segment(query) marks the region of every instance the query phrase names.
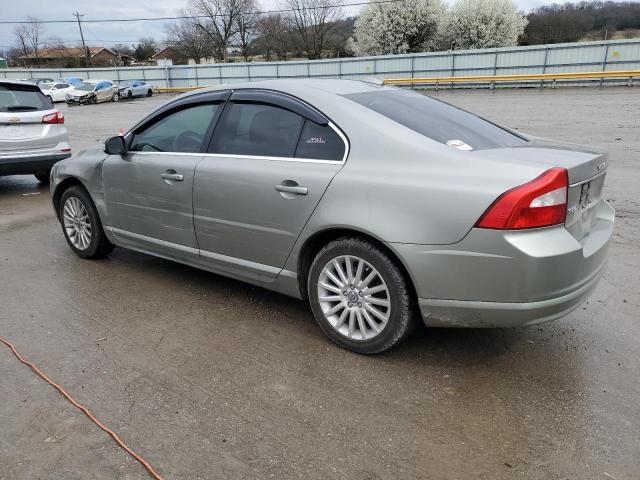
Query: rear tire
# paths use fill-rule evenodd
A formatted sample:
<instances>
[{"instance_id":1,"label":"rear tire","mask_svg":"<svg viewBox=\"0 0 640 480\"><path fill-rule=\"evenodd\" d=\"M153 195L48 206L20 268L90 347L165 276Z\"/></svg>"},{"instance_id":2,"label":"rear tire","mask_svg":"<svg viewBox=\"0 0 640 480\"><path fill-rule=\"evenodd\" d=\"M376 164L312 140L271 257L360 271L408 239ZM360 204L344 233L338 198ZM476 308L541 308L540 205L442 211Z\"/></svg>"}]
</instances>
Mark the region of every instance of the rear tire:
<instances>
[{"instance_id":1,"label":"rear tire","mask_svg":"<svg viewBox=\"0 0 640 480\"><path fill-rule=\"evenodd\" d=\"M401 269L390 255L374 243L364 239L347 237L330 242L318 252L310 268L307 287L310 304L317 322L326 335L339 346L357 353L366 354L380 353L393 347L408 337L416 322L414 314L415 310L410 286Z\"/></svg>"},{"instance_id":2,"label":"rear tire","mask_svg":"<svg viewBox=\"0 0 640 480\"><path fill-rule=\"evenodd\" d=\"M118 94L117 92L112 95L112 101L114 102L118 102L120 99L119 92Z\"/></svg>"},{"instance_id":3,"label":"rear tire","mask_svg":"<svg viewBox=\"0 0 640 480\"><path fill-rule=\"evenodd\" d=\"M149 89L146 95L147 97L151 97L153 94L153 93L152 89Z\"/></svg>"},{"instance_id":4,"label":"rear tire","mask_svg":"<svg viewBox=\"0 0 640 480\"><path fill-rule=\"evenodd\" d=\"M78 185L73 185L63 192L60 200L59 209L60 221L65 238L71 249L80 257L86 259L94 259L104 257L113 250L114 245L110 243L105 234L96 208L91 198L84 188Z\"/></svg>"},{"instance_id":5,"label":"rear tire","mask_svg":"<svg viewBox=\"0 0 640 480\"><path fill-rule=\"evenodd\" d=\"M41 183L44 184L49 184L50 180L50 170L46 170L48 171L42 172L34 173L35 178Z\"/></svg>"}]
</instances>

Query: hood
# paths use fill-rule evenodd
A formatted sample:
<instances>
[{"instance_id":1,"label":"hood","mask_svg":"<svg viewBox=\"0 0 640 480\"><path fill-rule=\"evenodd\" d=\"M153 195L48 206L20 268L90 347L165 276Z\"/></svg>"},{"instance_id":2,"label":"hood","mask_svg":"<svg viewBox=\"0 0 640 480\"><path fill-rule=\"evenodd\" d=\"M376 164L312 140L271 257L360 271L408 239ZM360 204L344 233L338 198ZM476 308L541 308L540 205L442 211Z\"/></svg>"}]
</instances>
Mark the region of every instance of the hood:
<instances>
[{"instance_id":1,"label":"hood","mask_svg":"<svg viewBox=\"0 0 640 480\"><path fill-rule=\"evenodd\" d=\"M93 91L86 91L73 88L69 93L69 95L78 96L85 96L91 93L93 93Z\"/></svg>"}]
</instances>

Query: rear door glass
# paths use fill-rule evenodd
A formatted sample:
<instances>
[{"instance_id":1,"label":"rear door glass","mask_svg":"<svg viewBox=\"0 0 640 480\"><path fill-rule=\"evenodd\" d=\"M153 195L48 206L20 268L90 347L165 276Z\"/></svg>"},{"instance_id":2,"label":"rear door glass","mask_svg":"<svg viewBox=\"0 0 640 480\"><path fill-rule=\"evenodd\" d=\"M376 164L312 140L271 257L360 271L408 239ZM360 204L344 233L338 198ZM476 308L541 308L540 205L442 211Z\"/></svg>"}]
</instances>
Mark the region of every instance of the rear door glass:
<instances>
[{"instance_id":1,"label":"rear door glass","mask_svg":"<svg viewBox=\"0 0 640 480\"><path fill-rule=\"evenodd\" d=\"M0 112L34 111L41 110L48 110L52 108L48 100L40 90L32 85L6 84L0 84Z\"/></svg>"},{"instance_id":2,"label":"rear door glass","mask_svg":"<svg viewBox=\"0 0 640 480\"><path fill-rule=\"evenodd\" d=\"M521 145L527 143L525 139L501 127L470 113L443 102L418 93L399 89L390 89L380 91L349 94L344 96L412 130L438 142L460 148L477 150Z\"/></svg>"},{"instance_id":3,"label":"rear door glass","mask_svg":"<svg viewBox=\"0 0 640 480\"><path fill-rule=\"evenodd\" d=\"M295 155L296 158L315 159L342 161L345 153L345 144L338 134L328 125L319 125L312 121L307 119L303 128L298 143Z\"/></svg>"},{"instance_id":4,"label":"rear door glass","mask_svg":"<svg viewBox=\"0 0 640 480\"><path fill-rule=\"evenodd\" d=\"M293 157L304 118L297 114L286 109L270 104L254 102L229 102L220 124L216 128L214 139L210 152L215 153L234 155L269 156L280 157Z\"/></svg>"}]
</instances>

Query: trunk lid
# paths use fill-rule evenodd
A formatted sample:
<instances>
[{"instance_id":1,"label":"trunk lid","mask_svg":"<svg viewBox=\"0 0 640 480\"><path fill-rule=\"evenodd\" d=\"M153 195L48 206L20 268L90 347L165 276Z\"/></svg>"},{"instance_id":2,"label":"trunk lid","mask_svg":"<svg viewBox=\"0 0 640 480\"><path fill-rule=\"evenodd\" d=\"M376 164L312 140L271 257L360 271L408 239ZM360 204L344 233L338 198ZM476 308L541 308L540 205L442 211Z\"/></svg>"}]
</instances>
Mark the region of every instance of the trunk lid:
<instances>
[{"instance_id":1,"label":"trunk lid","mask_svg":"<svg viewBox=\"0 0 640 480\"><path fill-rule=\"evenodd\" d=\"M597 206L603 199L603 189L608 163L606 154L587 147L559 142L537 139L533 138L527 145L479 151L475 153L491 160L540 166L542 171L554 167L562 167L567 169L569 182L565 227L577 240L581 240L590 232L596 216Z\"/></svg>"},{"instance_id":2,"label":"trunk lid","mask_svg":"<svg viewBox=\"0 0 640 480\"><path fill-rule=\"evenodd\" d=\"M52 109L47 111L9 112L0 112L0 150L5 151L10 151L40 149L44 149L54 147L58 141L57 135L49 135L52 128L57 129L58 125L54 124L42 124L42 117L57 111Z\"/></svg>"}]
</instances>

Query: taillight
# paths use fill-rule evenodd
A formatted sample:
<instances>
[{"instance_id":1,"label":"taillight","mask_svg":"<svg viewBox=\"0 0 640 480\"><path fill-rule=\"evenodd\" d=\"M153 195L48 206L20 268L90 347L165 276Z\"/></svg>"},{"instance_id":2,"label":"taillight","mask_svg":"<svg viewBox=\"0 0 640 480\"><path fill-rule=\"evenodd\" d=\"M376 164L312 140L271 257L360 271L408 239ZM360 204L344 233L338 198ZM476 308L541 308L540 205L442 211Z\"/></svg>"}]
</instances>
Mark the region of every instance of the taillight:
<instances>
[{"instance_id":1,"label":"taillight","mask_svg":"<svg viewBox=\"0 0 640 480\"><path fill-rule=\"evenodd\" d=\"M42 118L42 123L49 124L63 124L64 122L64 115L60 112L54 112L54 113L46 115Z\"/></svg>"},{"instance_id":2,"label":"taillight","mask_svg":"<svg viewBox=\"0 0 640 480\"><path fill-rule=\"evenodd\" d=\"M563 168L553 168L548 170L534 180L509 190L496 199L475 225L480 228L495 229L522 229L542 227L565 223L567 204L568 176L567 170Z\"/></svg>"}]
</instances>

